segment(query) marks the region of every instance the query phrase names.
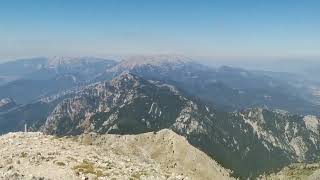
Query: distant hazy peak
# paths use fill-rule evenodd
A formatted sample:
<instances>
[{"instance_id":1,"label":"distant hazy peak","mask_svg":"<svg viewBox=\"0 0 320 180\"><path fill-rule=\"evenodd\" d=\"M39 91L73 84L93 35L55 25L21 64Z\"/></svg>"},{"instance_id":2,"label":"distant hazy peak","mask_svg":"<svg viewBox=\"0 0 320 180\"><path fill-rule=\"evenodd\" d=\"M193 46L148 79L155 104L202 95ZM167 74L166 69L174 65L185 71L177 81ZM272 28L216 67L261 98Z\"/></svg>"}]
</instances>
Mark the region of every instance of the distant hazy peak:
<instances>
[{"instance_id":1,"label":"distant hazy peak","mask_svg":"<svg viewBox=\"0 0 320 180\"><path fill-rule=\"evenodd\" d=\"M130 61L136 63L172 63L179 63L192 62L192 59L185 56L177 55L162 55L148 56L144 56L140 55L142 56L132 56L128 58L124 59L124 61Z\"/></svg>"},{"instance_id":2,"label":"distant hazy peak","mask_svg":"<svg viewBox=\"0 0 320 180\"><path fill-rule=\"evenodd\" d=\"M92 57L81 57L63 56L54 56L52 57L47 57L47 63L49 67L55 67L61 65L73 64L80 63L92 63L97 62L104 61L107 59Z\"/></svg>"},{"instance_id":3,"label":"distant hazy peak","mask_svg":"<svg viewBox=\"0 0 320 180\"><path fill-rule=\"evenodd\" d=\"M123 59L119 64L110 70L111 71L120 71L125 69L127 70L131 70L135 68L147 65L156 66L156 67L163 66L169 66L171 67L178 66L190 63L194 62L193 61L192 59L184 56L170 55L158 55L156 56L134 56L127 58Z\"/></svg>"},{"instance_id":4,"label":"distant hazy peak","mask_svg":"<svg viewBox=\"0 0 320 180\"><path fill-rule=\"evenodd\" d=\"M0 99L0 107L2 107L8 104L13 103L14 103L14 100L10 98L2 98L4 99Z\"/></svg>"},{"instance_id":5,"label":"distant hazy peak","mask_svg":"<svg viewBox=\"0 0 320 180\"><path fill-rule=\"evenodd\" d=\"M3 104L9 103L13 101L11 98L4 98L0 100L0 103L5 103Z\"/></svg>"}]
</instances>

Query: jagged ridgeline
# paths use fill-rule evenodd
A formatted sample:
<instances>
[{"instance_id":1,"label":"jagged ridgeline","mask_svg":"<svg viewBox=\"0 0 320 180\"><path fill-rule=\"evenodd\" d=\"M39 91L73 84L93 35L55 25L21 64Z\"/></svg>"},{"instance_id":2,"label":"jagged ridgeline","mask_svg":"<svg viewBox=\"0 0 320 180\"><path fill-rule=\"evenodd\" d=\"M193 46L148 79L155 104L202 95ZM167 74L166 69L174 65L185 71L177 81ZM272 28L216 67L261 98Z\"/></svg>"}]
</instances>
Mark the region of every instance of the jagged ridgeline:
<instances>
[{"instance_id":1,"label":"jagged ridgeline","mask_svg":"<svg viewBox=\"0 0 320 180\"><path fill-rule=\"evenodd\" d=\"M307 117L291 115L285 112L272 111L259 108L250 109L240 112L228 113L216 110L211 106L193 98L187 96L182 92L169 85L150 82L130 73L124 73L109 82L96 83L64 100L56 106L41 128L45 133L57 135L75 135L91 131L100 133L135 134L168 128L187 138L190 143L202 150L225 167L233 170L235 176L244 178L257 176L263 173L275 170L296 161L315 161L319 155L319 120L314 117Z\"/></svg>"}]
</instances>

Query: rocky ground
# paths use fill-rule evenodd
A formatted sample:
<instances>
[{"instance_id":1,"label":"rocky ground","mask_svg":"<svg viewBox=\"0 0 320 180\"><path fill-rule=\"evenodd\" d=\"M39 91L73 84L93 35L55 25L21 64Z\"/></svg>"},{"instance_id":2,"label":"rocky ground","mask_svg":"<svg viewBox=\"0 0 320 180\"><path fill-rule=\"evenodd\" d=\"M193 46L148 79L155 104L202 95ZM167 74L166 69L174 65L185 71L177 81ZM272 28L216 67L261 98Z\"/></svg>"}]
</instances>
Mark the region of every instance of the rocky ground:
<instances>
[{"instance_id":1,"label":"rocky ground","mask_svg":"<svg viewBox=\"0 0 320 180\"><path fill-rule=\"evenodd\" d=\"M230 171L224 169L206 155L197 149L193 147L182 137L169 130L162 130L156 133L148 133L137 135L108 135L86 134L79 136L58 138L54 136L50 136L35 132L23 133L10 133L0 137L0 179L53 179L57 180L74 179L176 179L217 179L221 180L226 179L231 179L229 175Z\"/></svg>"}]
</instances>

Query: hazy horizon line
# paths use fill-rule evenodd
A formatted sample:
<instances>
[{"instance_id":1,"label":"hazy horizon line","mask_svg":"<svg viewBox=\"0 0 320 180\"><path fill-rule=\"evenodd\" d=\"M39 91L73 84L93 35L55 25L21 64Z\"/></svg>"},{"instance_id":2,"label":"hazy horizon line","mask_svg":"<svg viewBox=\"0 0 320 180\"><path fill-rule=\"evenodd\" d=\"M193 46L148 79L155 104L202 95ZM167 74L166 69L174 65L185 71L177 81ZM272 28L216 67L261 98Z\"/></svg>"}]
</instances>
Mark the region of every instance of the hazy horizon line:
<instances>
[{"instance_id":1,"label":"hazy horizon line","mask_svg":"<svg viewBox=\"0 0 320 180\"><path fill-rule=\"evenodd\" d=\"M286 56L268 55L270 56L262 55L261 56L255 55L248 55L238 56L234 55L224 56L221 55L213 56L189 55L174 53L126 53L122 54L116 54L94 55L70 55L66 54L48 55L35 55L17 56L13 56L1 57L0 59L0 63L25 59L41 58L64 57L72 57L70 58L79 57L90 57L95 58L110 59L119 61L122 59L135 56L164 56L162 55L169 56L177 56L186 57L190 58L195 61L200 60L211 61L209 60L216 61L257 61L280 60L315 60L319 60L320 62L320 54L319 56L313 55L307 56Z\"/></svg>"}]
</instances>

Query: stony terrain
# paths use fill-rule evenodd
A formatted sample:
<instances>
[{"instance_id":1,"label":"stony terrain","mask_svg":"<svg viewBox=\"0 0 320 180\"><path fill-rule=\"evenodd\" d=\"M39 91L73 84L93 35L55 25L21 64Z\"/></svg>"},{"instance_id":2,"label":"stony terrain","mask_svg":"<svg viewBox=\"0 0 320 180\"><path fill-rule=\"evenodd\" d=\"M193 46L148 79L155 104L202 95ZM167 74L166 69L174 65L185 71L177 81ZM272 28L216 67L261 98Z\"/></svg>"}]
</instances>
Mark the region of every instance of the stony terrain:
<instances>
[{"instance_id":1,"label":"stony terrain","mask_svg":"<svg viewBox=\"0 0 320 180\"><path fill-rule=\"evenodd\" d=\"M0 137L0 179L97 179L182 179L230 179L229 172L220 166L203 153L190 145L184 138L176 134L170 130L164 130L153 133L148 133L137 135L109 135L85 134L78 136L59 138L36 132L32 133L10 133Z\"/></svg>"}]
</instances>

